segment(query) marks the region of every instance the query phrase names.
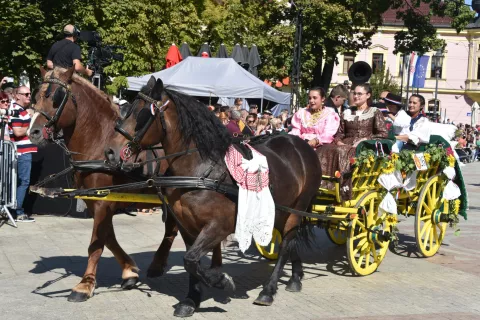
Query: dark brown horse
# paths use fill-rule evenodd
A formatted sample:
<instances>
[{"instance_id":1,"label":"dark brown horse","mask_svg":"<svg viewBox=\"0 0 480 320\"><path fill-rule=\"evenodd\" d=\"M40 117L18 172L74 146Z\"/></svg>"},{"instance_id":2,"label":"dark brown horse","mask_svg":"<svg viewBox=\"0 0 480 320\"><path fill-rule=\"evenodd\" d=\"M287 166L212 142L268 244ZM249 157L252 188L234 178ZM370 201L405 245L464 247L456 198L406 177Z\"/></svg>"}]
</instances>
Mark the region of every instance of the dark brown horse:
<instances>
[{"instance_id":1,"label":"dark brown horse","mask_svg":"<svg viewBox=\"0 0 480 320\"><path fill-rule=\"evenodd\" d=\"M139 93L134 103L144 106L137 118L136 134L144 135L140 142L144 147L162 143L166 155L178 153L196 148L198 151L168 159L170 176L203 177L207 171L209 179L220 180L227 170L224 160L225 153L231 142L226 129L215 116L202 104L189 96L163 88L163 83L159 78L148 96ZM210 287L225 289L234 287L233 279L216 269L207 269L199 264L200 259L228 236L235 232L236 214L236 201L223 194L207 190L172 188L167 190L167 195L179 225L179 229L188 248L184 259L184 267L190 275L188 296L176 306L174 315L183 317L192 315L201 302L200 282ZM257 150L267 157L270 170L270 179L272 194L276 204L304 211L308 210L311 202L317 191L321 180L321 169L315 152L306 142L295 136L287 135L278 135L256 146ZM297 252L297 232L302 220L301 216L277 210L275 218L275 226L283 235L278 261L270 278L265 284L255 303L261 305L271 305L277 289L277 282L289 257L292 262L292 276L287 286L288 291L301 291L302 263ZM118 156L120 148L109 152ZM152 106L153 104L156 116L152 119ZM228 176L224 183L233 183Z\"/></svg>"},{"instance_id":2,"label":"dark brown horse","mask_svg":"<svg viewBox=\"0 0 480 320\"><path fill-rule=\"evenodd\" d=\"M62 128L67 148L72 152L72 160L105 160L105 147L115 145L124 145L128 142L126 138L118 133L114 129L116 121L119 117L118 107L112 104L108 96L97 89L89 82L74 74L73 68L68 70L62 69L56 69L45 74L44 69L42 75L44 82L36 96L36 111L30 127L30 138L32 142L40 146L50 141L49 137ZM122 268L122 288L129 289L133 287L138 280L138 268L136 264L120 246L116 239L112 222L112 218L117 209L127 207L127 203L104 201L86 201L89 211L93 214L94 222L91 241L88 250L88 265L81 282L74 287L68 301L84 301L93 295L95 287L97 266L105 245L112 252ZM171 219L167 219L164 238L148 270L148 276L154 277L162 275L167 264L168 255L177 232L176 223ZM130 182L123 173L107 173L75 172L75 183L77 188L95 188ZM133 135L135 123L134 119L127 119L123 124L123 129ZM221 252L218 250L212 263L215 267L221 265ZM165 171L165 166L159 170Z\"/></svg>"}]
</instances>

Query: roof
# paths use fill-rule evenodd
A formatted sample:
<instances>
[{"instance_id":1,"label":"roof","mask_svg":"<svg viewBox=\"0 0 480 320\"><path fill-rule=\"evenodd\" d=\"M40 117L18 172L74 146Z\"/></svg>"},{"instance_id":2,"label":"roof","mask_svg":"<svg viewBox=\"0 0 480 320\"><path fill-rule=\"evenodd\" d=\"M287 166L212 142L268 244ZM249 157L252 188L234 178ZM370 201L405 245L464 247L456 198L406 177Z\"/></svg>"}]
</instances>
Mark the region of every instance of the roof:
<instances>
[{"instance_id":1,"label":"roof","mask_svg":"<svg viewBox=\"0 0 480 320\"><path fill-rule=\"evenodd\" d=\"M188 58L168 69L139 77L127 77L129 90L139 91L142 86L146 85L151 76L162 79L166 88L182 92L192 96L202 96L207 97L211 96L224 97L262 98L282 104L290 104L290 94L279 91L267 85L247 71L231 58L210 58L188 57Z\"/></svg>"},{"instance_id":2,"label":"roof","mask_svg":"<svg viewBox=\"0 0 480 320\"><path fill-rule=\"evenodd\" d=\"M383 26L403 26L404 24L403 20L397 19L396 15L399 10L390 8L383 15ZM451 23L452 19L450 17L446 17L432 16L430 20L433 26L438 27L451 27ZM430 5L421 1L417 11L424 15L428 15L430 11Z\"/></svg>"}]
</instances>

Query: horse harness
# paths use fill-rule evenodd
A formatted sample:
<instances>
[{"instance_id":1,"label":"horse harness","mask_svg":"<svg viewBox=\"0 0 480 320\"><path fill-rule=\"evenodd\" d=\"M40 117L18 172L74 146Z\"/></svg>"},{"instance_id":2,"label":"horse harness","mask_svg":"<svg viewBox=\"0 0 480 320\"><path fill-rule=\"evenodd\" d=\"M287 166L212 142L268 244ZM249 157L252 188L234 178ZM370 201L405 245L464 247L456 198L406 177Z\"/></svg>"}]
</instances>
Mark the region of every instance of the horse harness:
<instances>
[{"instance_id":1,"label":"horse harness","mask_svg":"<svg viewBox=\"0 0 480 320\"><path fill-rule=\"evenodd\" d=\"M39 113L44 116L48 120L44 127L46 133L52 141L56 141L55 136L55 131L57 123L62 114L65 107L67 103L70 96L76 109L77 107L77 103L75 97L72 92L71 85L64 82L59 79L54 77L52 73L51 77L42 81L42 84L48 83L49 85L45 93L41 94L46 98L50 97L51 93L51 85L55 84L59 86L53 94L52 98L53 108L57 110L52 117L45 112L41 110L36 109L32 105L32 110Z\"/></svg>"}]
</instances>

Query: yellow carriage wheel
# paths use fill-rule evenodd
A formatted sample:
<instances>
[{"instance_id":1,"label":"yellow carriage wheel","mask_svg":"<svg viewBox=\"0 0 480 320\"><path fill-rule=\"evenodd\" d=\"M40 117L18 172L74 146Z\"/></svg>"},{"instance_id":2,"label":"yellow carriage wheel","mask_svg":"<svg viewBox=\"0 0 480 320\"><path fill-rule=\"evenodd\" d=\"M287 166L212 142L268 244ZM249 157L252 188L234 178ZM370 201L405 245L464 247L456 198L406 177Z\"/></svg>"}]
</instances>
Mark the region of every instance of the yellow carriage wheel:
<instances>
[{"instance_id":1,"label":"yellow carriage wheel","mask_svg":"<svg viewBox=\"0 0 480 320\"><path fill-rule=\"evenodd\" d=\"M280 247L280 245L282 241L282 236L280 232L276 229L274 228L272 233L272 237L271 242L270 244L266 246L262 246L255 242L257 249L261 255L267 259L271 260L275 260L278 259L278 255Z\"/></svg>"},{"instance_id":2,"label":"yellow carriage wheel","mask_svg":"<svg viewBox=\"0 0 480 320\"><path fill-rule=\"evenodd\" d=\"M391 230L391 223L386 219L388 214L384 213L380 214L378 210L379 204L382 200L378 192L372 191L363 196L357 203L356 208L364 207L364 212L358 215L352 220L348 231L347 248L347 254L350 266L353 272L358 275L365 276L375 272L383 260L387 252L390 241L389 233Z\"/></svg>"},{"instance_id":3,"label":"yellow carriage wheel","mask_svg":"<svg viewBox=\"0 0 480 320\"><path fill-rule=\"evenodd\" d=\"M343 228L339 228L336 226L332 226L325 229L327 236L330 240L332 242L337 245L345 245L347 241L347 238L348 234L347 230Z\"/></svg>"},{"instance_id":4,"label":"yellow carriage wheel","mask_svg":"<svg viewBox=\"0 0 480 320\"><path fill-rule=\"evenodd\" d=\"M440 216L443 214L448 214L448 201L440 198L443 190L442 180L439 174L430 178L422 189L418 199L415 218L415 236L418 249L424 257L430 257L436 254L440 247L446 232L447 224L446 222L440 222Z\"/></svg>"}]
</instances>

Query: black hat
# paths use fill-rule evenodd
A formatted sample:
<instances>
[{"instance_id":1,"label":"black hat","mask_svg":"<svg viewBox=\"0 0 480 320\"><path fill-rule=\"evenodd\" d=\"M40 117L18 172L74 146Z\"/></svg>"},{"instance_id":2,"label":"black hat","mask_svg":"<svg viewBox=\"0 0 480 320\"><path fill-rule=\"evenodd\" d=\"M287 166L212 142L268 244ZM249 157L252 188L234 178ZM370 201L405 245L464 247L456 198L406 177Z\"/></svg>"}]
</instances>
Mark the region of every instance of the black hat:
<instances>
[{"instance_id":1,"label":"black hat","mask_svg":"<svg viewBox=\"0 0 480 320\"><path fill-rule=\"evenodd\" d=\"M14 89L18 87L12 82L6 82L8 83L4 83L1 87L2 90L4 90L8 88L12 88Z\"/></svg>"},{"instance_id":2,"label":"black hat","mask_svg":"<svg viewBox=\"0 0 480 320\"><path fill-rule=\"evenodd\" d=\"M387 104L393 104L397 105L402 106L402 100L401 96L390 93L388 93L386 97L383 99L385 100Z\"/></svg>"},{"instance_id":3,"label":"black hat","mask_svg":"<svg viewBox=\"0 0 480 320\"><path fill-rule=\"evenodd\" d=\"M262 114L266 114L273 115L271 111L269 110L264 110Z\"/></svg>"}]
</instances>

